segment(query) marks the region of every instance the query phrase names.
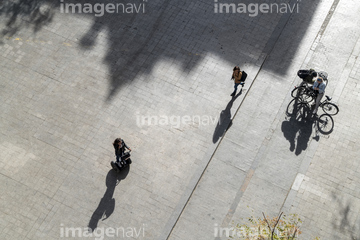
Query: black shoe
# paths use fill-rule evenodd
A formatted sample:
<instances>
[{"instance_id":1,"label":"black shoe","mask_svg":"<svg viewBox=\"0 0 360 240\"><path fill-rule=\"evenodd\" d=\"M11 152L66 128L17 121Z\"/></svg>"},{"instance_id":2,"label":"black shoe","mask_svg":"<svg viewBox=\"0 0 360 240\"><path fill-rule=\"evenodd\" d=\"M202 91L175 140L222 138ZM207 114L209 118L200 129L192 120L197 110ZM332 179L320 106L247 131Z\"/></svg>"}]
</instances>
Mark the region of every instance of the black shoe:
<instances>
[{"instance_id":1,"label":"black shoe","mask_svg":"<svg viewBox=\"0 0 360 240\"><path fill-rule=\"evenodd\" d=\"M237 92L233 92L230 96L233 96L231 97L235 96L235 93Z\"/></svg>"}]
</instances>

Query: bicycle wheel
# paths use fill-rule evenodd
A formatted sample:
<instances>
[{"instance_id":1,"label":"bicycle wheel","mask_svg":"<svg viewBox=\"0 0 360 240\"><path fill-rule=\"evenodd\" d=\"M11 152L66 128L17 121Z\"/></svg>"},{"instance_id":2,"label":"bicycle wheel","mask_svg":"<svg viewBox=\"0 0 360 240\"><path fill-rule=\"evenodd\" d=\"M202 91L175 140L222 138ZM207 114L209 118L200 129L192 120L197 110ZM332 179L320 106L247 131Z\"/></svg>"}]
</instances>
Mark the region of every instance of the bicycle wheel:
<instances>
[{"instance_id":1,"label":"bicycle wheel","mask_svg":"<svg viewBox=\"0 0 360 240\"><path fill-rule=\"evenodd\" d=\"M293 98L297 98L301 96L306 91L306 87L304 86L298 86L300 87L296 87L292 90L291 95Z\"/></svg>"},{"instance_id":2,"label":"bicycle wheel","mask_svg":"<svg viewBox=\"0 0 360 240\"><path fill-rule=\"evenodd\" d=\"M295 98L291 100L288 105L286 109L286 115L288 116L292 116L297 110L297 106L299 102L299 99Z\"/></svg>"},{"instance_id":3,"label":"bicycle wheel","mask_svg":"<svg viewBox=\"0 0 360 240\"><path fill-rule=\"evenodd\" d=\"M320 133L321 132L323 134L329 134L333 131L334 123L333 118L328 114L323 114L318 118L317 122L317 126Z\"/></svg>"},{"instance_id":4,"label":"bicycle wheel","mask_svg":"<svg viewBox=\"0 0 360 240\"><path fill-rule=\"evenodd\" d=\"M330 115L336 115L339 111L339 110L338 106L332 103L327 102L327 103L321 105L322 108L324 112Z\"/></svg>"},{"instance_id":5,"label":"bicycle wheel","mask_svg":"<svg viewBox=\"0 0 360 240\"><path fill-rule=\"evenodd\" d=\"M309 103L313 101L314 100L314 96L312 92L310 92L307 88L306 90L300 97L302 102L307 103Z\"/></svg>"},{"instance_id":6,"label":"bicycle wheel","mask_svg":"<svg viewBox=\"0 0 360 240\"><path fill-rule=\"evenodd\" d=\"M311 103L309 102L313 101L314 97L311 91L305 86L300 86L298 87L297 87L291 92L291 96L294 98L298 98L301 102L307 103Z\"/></svg>"}]
</instances>

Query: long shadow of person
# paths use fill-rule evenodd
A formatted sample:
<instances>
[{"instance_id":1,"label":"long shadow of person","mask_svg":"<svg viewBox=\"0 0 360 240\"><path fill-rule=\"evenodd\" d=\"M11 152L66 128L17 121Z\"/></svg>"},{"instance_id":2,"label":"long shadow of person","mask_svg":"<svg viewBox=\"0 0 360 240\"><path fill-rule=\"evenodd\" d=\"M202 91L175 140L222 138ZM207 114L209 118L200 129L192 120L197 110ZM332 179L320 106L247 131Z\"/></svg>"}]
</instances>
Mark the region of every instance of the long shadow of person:
<instances>
[{"instance_id":1,"label":"long shadow of person","mask_svg":"<svg viewBox=\"0 0 360 240\"><path fill-rule=\"evenodd\" d=\"M110 215L114 212L115 206L115 200L113 197L114 192L115 188L119 183L122 179L125 179L130 169L130 166L123 169L120 173L116 173L113 169L109 171L106 177L106 186L107 188L97 208L92 215L88 225L89 232L93 232L97 227L98 223L100 219L104 220L110 217Z\"/></svg>"},{"instance_id":2,"label":"long shadow of person","mask_svg":"<svg viewBox=\"0 0 360 240\"><path fill-rule=\"evenodd\" d=\"M288 105L286 113L290 118L287 120L283 121L281 128L285 138L290 142L290 151L295 151L295 155L300 155L302 151L306 149L312 132L313 118L311 118L311 109L305 104L300 104L294 99ZM299 135L296 137L297 133Z\"/></svg>"},{"instance_id":3,"label":"long shadow of person","mask_svg":"<svg viewBox=\"0 0 360 240\"><path fill-rule=\"evenodd\" d=\"M309 118L305 118L303 122L301 122L299 132L297 139L297 145L295 151L295 155L300 155L303 150L306 150L310 137L312 133L312 128L314 120L312 117L307 117Z\"/></svg>"},{"instance_id":4,"label":"long shadow of person","mask_svg":"<svg viewBox=\"0 0 360 240\"><path fill-rule=\"evenodd\" d=\"M295 147L295 141L296 133L298 132L298 128L297 127L295 123L294 125L294 118L290 118L287 122L287 120L283 121L281 128L281 129L283 133L285 138L290 142L290 146L289 150L292 152L294 151Z\"/></svg>"},{"instance_id":5,"label":"long shadow of person","mask_svg":"<svg viewBox=\"0 0 360 240\"><path fill-rule=\"evenodd\" d=\"M219 120L215 129L213 136L213 143L216 143L219 139L219 138L223 136L226 131L230 128L232 124L231 115L231 109L233 104L237 97L239 97L242 93L242 87L240 91L240 92L231 99L224 110L220 113Z\"/></svg>"},{"instance_id":6,"label":"long shadow of person","mask_svg":"<svg viewBox=\"0 0 360 240\"><path fill-rule=\"evenodd\" d=\"M289 118L290 119L286 118L286 119L282 124L281 129L283 133L285 138L290 142L290 151L293 152L295 148L295 143L296 133L298 132L299 128L296 118L297 116L299 103L297 99L293 99L288 105L286 110L286 114Z\"/></svg>"}]
</instances>

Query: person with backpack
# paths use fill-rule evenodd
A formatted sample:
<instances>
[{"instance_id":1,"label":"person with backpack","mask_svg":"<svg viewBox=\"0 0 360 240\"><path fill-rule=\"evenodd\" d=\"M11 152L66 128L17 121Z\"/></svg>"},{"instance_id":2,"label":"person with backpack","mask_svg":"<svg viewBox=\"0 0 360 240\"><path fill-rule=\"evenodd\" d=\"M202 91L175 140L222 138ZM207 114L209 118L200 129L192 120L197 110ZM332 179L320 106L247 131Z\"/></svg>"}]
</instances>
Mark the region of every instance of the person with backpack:
<instances>
[{"instance_id":1,"label":"person with backpack","mask_svg":"<svg viewBox=\"0 0 360 240\"><path fill-rule=\"evenodd\" d=\"M244 71L240 71L240 67L236 66L233 69L232 79L234 80L234 90L232 94L230 96L234 97L236 94L238 86L241 85L243 87L245 80L247 76L247 75Z\"/></svg>"},{"instance_id":2,"label":"person with backpack","mask_svg":"<svg viewBox=\"0 0 360 240\"><path fill-rule=\"evenodd\" d=\"M131 151L131 147L130 149L126 144L123 139L119 138L116 138L113 143L113 144L115 151L116 161L121 163L121 158L124 154L125 150L127 149Z\"/></svg>"},{"instance_id":3,"label":"person with backpack","mask_svg":"<svg viewBox=\"0 0 360 240\"><path fill-rule=\"evenodd\" d=\"M309 84L314 84L315 80L318 75L316 71L314 69L310 69L308 70L299 70L298 72L298 76L305 82Z\"/></svg>"}]
</instances>

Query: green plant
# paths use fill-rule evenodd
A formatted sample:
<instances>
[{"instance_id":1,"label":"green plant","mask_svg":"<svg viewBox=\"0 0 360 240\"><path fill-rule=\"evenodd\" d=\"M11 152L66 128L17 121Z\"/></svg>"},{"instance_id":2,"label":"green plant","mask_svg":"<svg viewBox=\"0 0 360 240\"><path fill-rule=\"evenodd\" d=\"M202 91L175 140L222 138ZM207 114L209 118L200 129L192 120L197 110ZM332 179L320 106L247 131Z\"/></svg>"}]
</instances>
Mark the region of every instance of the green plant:
<instances>
[{"instance_id":1,"label":"green plant","mask_svg":"<svg viewBox=\"0 0 360 240\"><path fill-rule=\"evenodd\" d=\"M278 217L272 217L274 218L266 217L263 212L263 218L256 218L252 217L248 219L249 223L247 224L236 224L230 237L231 239L254 240L289 240L298 239L298 237L301 233L300 229L301 219L296 214L292 214L287 216L280 213ZM315 240L319 240L319 238L315 238Z\"/></svg>"}]
</instances>

